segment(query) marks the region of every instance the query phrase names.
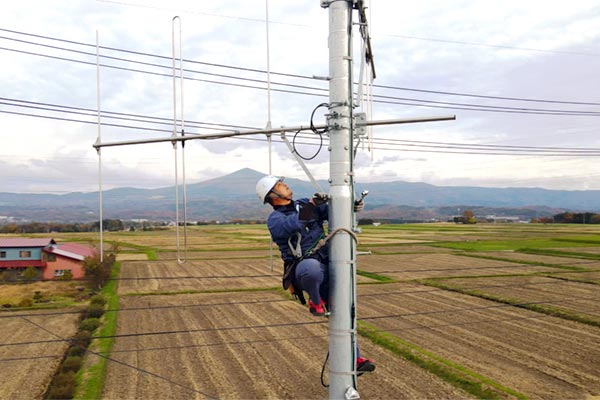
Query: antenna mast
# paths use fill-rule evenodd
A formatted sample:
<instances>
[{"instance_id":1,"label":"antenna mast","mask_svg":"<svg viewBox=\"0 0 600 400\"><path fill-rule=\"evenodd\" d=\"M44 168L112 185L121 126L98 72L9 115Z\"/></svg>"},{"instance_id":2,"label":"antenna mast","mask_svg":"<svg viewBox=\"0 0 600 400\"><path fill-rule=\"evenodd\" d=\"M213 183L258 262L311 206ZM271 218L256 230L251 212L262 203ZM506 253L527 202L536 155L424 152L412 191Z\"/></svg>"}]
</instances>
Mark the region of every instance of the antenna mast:
<instances>
[{"instance_id":1,"label":"antenna mast","mask_svg":"<svg viewBox=\"0 0 600 400\"><path fill-rule=\"evenodd\" d=\"M354 300L356 249L352 236L348 232L352 230L353 214L353 135L352 45L351 39L352 25L352 1L335 1L321 0L321 6L329 9L329 80L330 100L328 121L330 141L330 187L329 230L345 229L331 239L329 271L332 284L330 288L329 351L330 356L329 379L330 383L329 392L329 399L354 399L359 398L356 388L355 362L356 356L356 321Z\"/></svg>"}]
</instances>

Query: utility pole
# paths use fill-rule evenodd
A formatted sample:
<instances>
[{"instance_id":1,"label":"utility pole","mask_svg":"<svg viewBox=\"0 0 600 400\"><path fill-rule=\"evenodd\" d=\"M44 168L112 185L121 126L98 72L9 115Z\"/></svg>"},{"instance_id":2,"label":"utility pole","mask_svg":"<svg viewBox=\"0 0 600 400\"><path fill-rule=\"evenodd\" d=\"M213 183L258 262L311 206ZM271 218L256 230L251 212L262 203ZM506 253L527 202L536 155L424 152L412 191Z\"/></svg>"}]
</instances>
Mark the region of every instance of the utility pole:
<instances>
[{"instance_id":1,"label":"utility pole","mask_svg":"<svg viewBox=\"0 0 600 400\"><path fill-rule=\"evenodd\" d=\"M330 232L341 228L348 231L352 230L353 212L353 172L352 85L352 1L337 1L321 0L321 6L329 9L329 79L330 101L328 122L330 142L330 189L329 228ZM346 232L342 231L331 239L330 250L330 297L329 344L330 363L329 370L329 399L354 399L359 398L356 388L355 362L356 354L356 321L354 300L356 248L353 237Z\"/></svg>"}]
</instances>

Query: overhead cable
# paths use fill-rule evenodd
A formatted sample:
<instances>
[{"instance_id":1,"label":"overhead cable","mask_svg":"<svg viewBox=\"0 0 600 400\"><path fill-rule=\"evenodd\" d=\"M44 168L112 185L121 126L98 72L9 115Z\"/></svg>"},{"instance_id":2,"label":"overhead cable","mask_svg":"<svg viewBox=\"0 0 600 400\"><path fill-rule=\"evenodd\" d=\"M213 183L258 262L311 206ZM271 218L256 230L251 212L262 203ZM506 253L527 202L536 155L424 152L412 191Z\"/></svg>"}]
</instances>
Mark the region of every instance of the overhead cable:
<instances>
[{"instance_id":1,"label":"overhead cable","mask_svg":"<svg viewBox=\"0 0 600 400\"><path fill-rule=\"evenodd\" d=\"M209 303L199 303L172 305L142 306L113 309L108 309L104 310L105 313L116 312L116 313L129 312L150 311L170 309L197 308L202 308L206 307L211 308L217 306L243 306L254 305L261 302L253 300L251 301L240 301ZM404 295L414 295L449 292L447 289L437 288L430 288L426 289L404 290L388 290L380 292L366 293L358 294L359 298ZM7 311L0 311L0 319L5 319L27 317L36 317L57 316L77 314L81 314L81 310L65 311L39 312L31 313L32 312L20 313L25 310L13 311L5 310ZM551 285L565 285L571 281L561 281L551 282L541 282L518 284L497 284L475 285L468 288L470 289L485 289L500 288L507 289ZM277 303L291 301L288 299L281 299L277 300L270 300L269 303ZM467 311L470 309L466 308L463 310ZM199 291L199 295L204 294Z\"/></svg>"},{"instance_id":2,"label":"overhead cable","mask_svg":"<svg viewBox=\"0 0 600 400\"><path fill-rule=\"evenodd\" d=\"M567 156L571 155L578 156L598 156L600 148L590 147L585 148L546 146L523 146L470 143L442 142L379 138L373 142L381 146L374 148L382 150L408 151L465 154L500 155L532 155ZM0 104L14 107L87 116L93 116L93 110L84 108L6 98L0 98ZM145 124L169 125L168 119L138 114L122 113L105 111L101 114L107 118L144 123ZM188 125L201 129L220 128L224 131L237 131L237 128L246 129L254 129L251 127L227 124L221 124L192 121ZM83 120L17 112L5 110L0 110L4 113L91 124L96 122ZM108 123L105 122L101 125L130 129L157 132L170 132L170 130L140 126ZM301 136L305 139L311 139L315 137L308 134L299 134L294 137L294 144L319 145L311 142L298 142L296 136ZM193 132L186 132L190 135L200 135ZM443 151L427 150L432 149L443 149Z\"/></svg>"},{"instance_id":3,"label":"overhead cable","mask_svg":"<svg viewBox=\"0 0 600 400\"><path fill-rule=\"evenodd\" d=\"M425 93L468 97L516 101L563 104L582 105L588 105L595 106L600 105L600 102L591 102L560 100L530 98L487 95L447 91L422 89L380 84L374 84L373 87L385 89L420 92ZM235 70L265 74L268 72L261 69L248 68L223 64L205 62L189 59L183 59L184 62L188 63ZM0 28L1 31L43 39L79 45L89 47L95 47L95 45L82 42L56 38L53 37ZM163 59L170 60L170 57L149 53L104 46L100 46L101 49ZM288 77L311 80L319 80L317 77L305 75L276 72L270 71L270 74ZM7 38L11 40L18 40L20 39Z\"/></svg>"},{"instance_id":4,"label":"overhead cable","mask_svg":"<svg viewBox=\"0 0 600 400\"><path fill-rule=\"evenodd\" d=\"M305 326L326 324L327 320L306 321L275 323L270 324L250 325L228 326L190 329L143 332L93 336L91 338L92 340L125 338L168 335L191 333L237 330L252 329L285 328L292 326ZM369 321L374 320L440 314L450 314L460 312L464 312L517 307L525 307L530 305L557 304L571 302L575 300L597 300L600 298L596 297L571 297L566 299L537 301L526 302L507 304L506 303L475 307L449 309L378 315L358 318L359 321ZM43 340L27 341L7 343L0 343L0 347L11 347L53 343L69 341L71 339L47 339Z\"/></svg>"},{"instance_id":5,"label":"overhead cable","mask_svg":"<svg viewBox=\"0 0 600 400\"><path fill-rule=\"evenodd\" d=\"M538 109L534 108L485 105L465 103L445 102L433 100L405 98L395 96L373 95L373 97L381 100L373 100L382 103L439 108L447 108L475 111L520 112L527 114L576 115L598 115L596 111L575 110ZM541 102L560 104L595 105L600 105L600 103L547 100L539 99L522 99L514 97L489 96L465 94L417 89L413 89L382 85L374 86L388 89L407 90L441 94L458 95L474 97L518 101ZM232 79L262 83L267 81L201 71L186 70L186 72L203 74ZM167 68L169 66L109 56L107 54L104 58L162 68ZM328 89L301 85L295 85L287 83L277 83L272 84L300 89L319 91L325 91ZM1 49L77 62L87 64L83 61L6 48ZM55 49L91 55L92 53L31 42L22 41L29 44L49 47ZM106 67L158 75L167 75L158 73L110 65L102 65ZM230 85L237 86L228 82L214 81L189 77L183 78L215 84ZM320 96L320 93L310 93L276 89L285 93L312 95ZM264 90L266 88L246 85L238 85L242 87ZM416 102L418 103L402 103L386 101L384 99ZM141 53L145 55L162 58L164 57ZM4 39L20 41L20 39L6 38ZM264 73L261 69L252 71ZM130 52L125 50L115 49L119 51ZM84 43L74 42L83 45ZM302 76L293 76L299 77L307 78ZM54 40L61 40L57 39L48 38ZM227 67L222 65L218 67Z\"/></svg>"}]
</instances>

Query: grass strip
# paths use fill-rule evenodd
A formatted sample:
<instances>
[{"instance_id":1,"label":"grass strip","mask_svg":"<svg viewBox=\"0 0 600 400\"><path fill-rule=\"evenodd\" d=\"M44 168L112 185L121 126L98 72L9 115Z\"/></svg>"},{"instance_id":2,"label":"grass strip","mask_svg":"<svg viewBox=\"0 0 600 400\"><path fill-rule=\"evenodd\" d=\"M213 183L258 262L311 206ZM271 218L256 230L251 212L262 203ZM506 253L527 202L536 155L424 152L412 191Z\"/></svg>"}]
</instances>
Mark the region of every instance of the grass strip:
<instances>
[{"instance_id":1,"label":"grass strip","mask_svg":"<svg viewBox=\"0 0 600 400\"><path fill-rule=\"evenodd\" d=\"M477 254L467 253L457 253L453 255L475 258L509 262L528 265L554 268L572 271L587 271L587 269L582 267L569 266L556 264L552 264L541 262L515 259L511 258L506 258L495 256L490 256Z\"/></svg>"},{"instance_id":2,"label":"grass strip","mask_svg":"<svg viewBox=\"0 0 600 400\"><path fill-rule=\"evenodd\" d=\"M76 380L78 383L74 397L78 399L99 399L101 397L106 375L107 364L108 360L98 356L96 362L90 365L84 364L83 368L79 370L76 376ZM106 285L102 288L101 293L107 300L107 308L113 310L119 310L119 299L117 293L118 278L120 271L120 263L116 262L113 267L111 273L111 278L116 278L108 281ZM96 331L93 336L112 336L116 334L118 312L104 313L102 327ZM95 340L96 346L96 352L105 355L109 355L114 344L114 338L108 338Z\"/></svg>"},{"instance_id":3,"label":"grass strip","mask_svg":"<svg viewBox=\"0 0 600 400\"><path fill-rule=\"evenodd\" d=\"M549 273L547 274L543 274L543 276L554 279L571 282L590 284L596 285L600 285L600 279L584 279L572 277L567 277L561 276L553 273ZM596 272L598 271L593 271Z\"/></svg>"},{"instance_id":4,"label":"grass strip","mask_svg":"<svg viewBox=\"0 0 600 400\"><path fill-rule=\"evenodd\" d=\"M385 276L361 270L357 270L356 273L357 275L372 279L383 283L389 283L396 282L396 280Z\"/></svg>"},{"instance_id":5,"label":"grass strip","mask_svg":"<svg viewBox=\"0 0 600 400\"><path fill-rule=\"evenodd\" d=\"M586 253L582 253L566 251L549 249L527 248L520 248L516 250L516 251L528 254L544 255L564 257L579 258L585 259L600 260L600 254Z\"/></svg>"},{"instance_id":6,"label":"grass strip","mask_svg":"<svg viewBox=\"0 0 600 400\"><path fill-rule=\"evenodd\" d=\"M157 261L158 259L156 252L156 250L150 249L146 249L145 252L148 261Z\"/></svg>"},{"instance_id":7,"label":"grass strip","mask_svg":"<svg viewBox=\"0 0 600 400\"><path fill-rule=\"evenodd\" d=\"M480 399L498 399L503 398L507 395L524 400L526 396L465 367L436 355L424 349L377 328L373 325L359 320L358 331L360 335L369 339L374 343L411 362L423 369L433 374L452 385Z\"/></svg>"},{"instance_id":8,"label":"grass strip","mask_svg":"<svg viewBox=\"0 0 600 400\"><path fill-rule=\"evenodd\" d=\"M470 251L498 251L513 250L517 251L524 246L537 249L540 248L545 248L560 247L560 244L553 239L543 238L519 238L521 239L503 240L477 240L453 242L440 242L433 245L437 247L449 248L457 250Z\"/></svg>"},{"instance_id":9,"label":"grass strip","mask_svg":"<svg viewBox=\"0 0 600 400\"><path fill-rule=\"evenodd\" d=\"M574 243L580 243L587 244L600 245L600 239L584 238L557 238L556 241Z\"/></svg>"},{"instance_id":10,"label":"grass strip","mask_svg":"<svg viewBox=\"0 0 600 400\"><path fill-rule=\"evenodd\" d=\"M593 326L600 327L600 320L596 320L584 315L575 313L549 305L522 301L518 299L505 298L476 290L463 288L442 283L436 279L423 279L418 281L425 285L472 296L481 298L492 301L509 305L520 308L563 319L582 323Z\"/></svg>"}]
</instances>

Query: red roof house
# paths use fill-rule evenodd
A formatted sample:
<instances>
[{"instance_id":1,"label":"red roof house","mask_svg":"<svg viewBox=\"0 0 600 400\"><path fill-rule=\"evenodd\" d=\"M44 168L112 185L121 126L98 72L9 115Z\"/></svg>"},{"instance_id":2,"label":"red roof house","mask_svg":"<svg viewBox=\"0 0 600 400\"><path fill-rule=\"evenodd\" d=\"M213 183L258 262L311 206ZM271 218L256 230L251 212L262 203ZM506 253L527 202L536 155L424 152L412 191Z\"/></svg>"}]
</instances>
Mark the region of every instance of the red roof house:
<instances>
[{"instance_id":1,"label":"red roof house","mask_svg":"<svg viewBox=\"0 0 600 400\"><path fill-rule=\"evenodd\" d=\"M44 280L64 276L69 270L73 279L84 278L83 263L84 257L90 257L96 254L96 250L92 247L76 243L57 243L54 239L10 238L0 238L0 270L8 272L18 277L27 267L35 267L39 272L38 276Z\"/></svg>"}]
</instances>

